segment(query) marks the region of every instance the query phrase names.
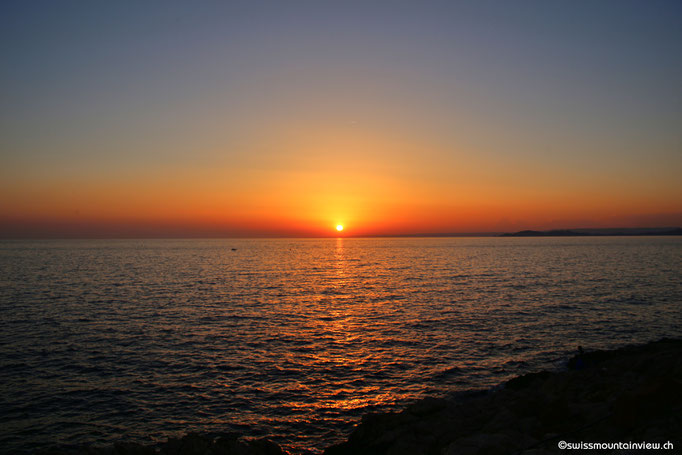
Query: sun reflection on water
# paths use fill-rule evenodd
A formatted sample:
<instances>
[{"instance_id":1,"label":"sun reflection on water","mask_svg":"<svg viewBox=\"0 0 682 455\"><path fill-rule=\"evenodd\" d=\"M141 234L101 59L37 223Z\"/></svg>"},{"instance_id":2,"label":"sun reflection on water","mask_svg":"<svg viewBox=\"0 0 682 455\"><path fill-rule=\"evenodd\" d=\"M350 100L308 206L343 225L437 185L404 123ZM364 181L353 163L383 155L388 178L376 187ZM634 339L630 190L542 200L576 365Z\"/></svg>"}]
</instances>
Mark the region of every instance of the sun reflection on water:
<instances>
[{"instance_id":1,"label":"sun reflection on water","mask_svg":"<svg viewBox=\"0 0 682 455\"><path fill-rule=\"evenodd\" d=\"M2 316L26 327L18 337L4 332L3 342L19 359L13 368L1 370L6 384L33 377L32 387L12 395L11 409L31 409L25 424L43 428L34 437L50 442L57 435L92 444L91 426L60 426L70 415L113 429L103 437L145 438L189 431L236 431L250 435L268 435L289 448L320 448L339 440L364 413L394 409L422 396L493 385L527 370L546 367L563 347L559 343L591 345L610 343L632 342L633 319L658 330L661 336L681 317L679 307L666 305L663 297L679 294L679 246L666 244L666 239L632 239L625 249L612 239L575 240L481 239L369 239L339 238L319 240L166 241L145 245L124 242L120 248L90 241L82 248L32 248L26 255L14 257L8 280L30 297L16 297L22 305L11 305ZM47 380L31 367L35 344L51 348L41 353L51 364ZM633 287L622 283L639 283L644 277L656 286L640 289L637 299L649 305L631 303ZM139 418L120 406L119 393L145 414ZM40 414L57 400L66 414ZM53 296L69 307L54 306ZM585 317L566 318L568 312ZM566 249L565 242L580 242Z\"/></svg>"}]
</instances>

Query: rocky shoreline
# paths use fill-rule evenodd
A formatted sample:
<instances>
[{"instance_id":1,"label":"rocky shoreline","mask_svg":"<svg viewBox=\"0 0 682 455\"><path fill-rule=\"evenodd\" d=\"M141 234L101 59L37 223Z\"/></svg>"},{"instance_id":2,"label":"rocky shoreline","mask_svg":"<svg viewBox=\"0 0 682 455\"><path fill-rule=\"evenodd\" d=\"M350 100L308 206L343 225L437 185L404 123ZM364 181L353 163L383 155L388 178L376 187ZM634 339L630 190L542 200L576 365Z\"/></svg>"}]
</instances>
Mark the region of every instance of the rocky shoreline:
<instances>
[{"instance_id":1,"label":"rocky shoreline","mask_svg":"<svg viewBox=\"0 0 682 455\"><path fill-rule=\"evenodd\" d=\"M657 342L610 351L595 351L570 359L568 371L531 373L510 380L501 389L456 401L444 399L424 399L398 413L366 416L347 441L324 451L328 455L351 454L528 454L559 453L558 442L673 442L675 448L681 449L682 420L682 340L662 340Z\"/></svg>"},{"instance_id":2,"label":"rocky shoreline","mask_svg":"<svg viewBox=\"0 0 682 455\"><path fill-rule=\"evenodd\" d=\"M649 344L625 347L617 350L588 352L570 359L567 371L530 373L513 379L496 389L451 399L427 398L416 402L400 412L366 415L345 442L325 449L324 455L401 454L478 455L559 453L558 443L600 442L671 443L678 452L682 445L682 340L663 339ZM119 444L106 448L85 448L55 449L41 453L55 455L89 454L94 455L274 455L288 453L267 439L247 440L235 434L207 435L189 434L181 438L172 438L156 447L131 443Z\"/></svg>"}]
</instances>

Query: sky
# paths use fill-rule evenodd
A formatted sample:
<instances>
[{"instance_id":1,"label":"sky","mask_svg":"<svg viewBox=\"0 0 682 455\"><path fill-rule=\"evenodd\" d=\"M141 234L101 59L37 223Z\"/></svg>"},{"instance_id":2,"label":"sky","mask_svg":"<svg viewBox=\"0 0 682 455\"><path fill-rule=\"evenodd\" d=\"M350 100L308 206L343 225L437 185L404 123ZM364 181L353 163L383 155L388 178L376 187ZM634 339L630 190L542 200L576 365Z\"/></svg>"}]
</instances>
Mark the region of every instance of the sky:
<instances>
[{"instance_id":1,"label":"sky","mask_svg":"<svg viewBox=\"0 0 682 455\"><path fill-rule=\"evenodd\" d=\"M0 13L0 237L108 237L337 236L336 225L345 225L344 236L515 231L525 229L680 226L682 215L682 2L676 1L364 1L82 2L2 1Z\"/></svg>"}]
</instances>

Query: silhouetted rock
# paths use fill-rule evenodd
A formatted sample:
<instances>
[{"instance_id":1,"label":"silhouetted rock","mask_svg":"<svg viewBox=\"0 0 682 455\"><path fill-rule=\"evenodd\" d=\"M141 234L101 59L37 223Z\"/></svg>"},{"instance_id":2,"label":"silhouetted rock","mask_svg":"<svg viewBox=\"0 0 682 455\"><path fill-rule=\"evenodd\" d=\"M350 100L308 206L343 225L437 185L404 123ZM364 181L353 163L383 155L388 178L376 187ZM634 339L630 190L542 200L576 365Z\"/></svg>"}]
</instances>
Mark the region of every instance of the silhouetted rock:
<instances>
[{"instance_id":1,"label":"silhouetted rock","mask_svg":"<svg viewBox=\"0 0 682 455\"><path fill-rule=\"evenodd\" d=\"M541 372L527 374L510 380L500 388L461 395L451 399L428 398L415 402L400 412L365 415L346 442L330 447L324 453L328 455L380 455L461 454L484 455L557 453L557 442L561 440L572 442L587 441L597 442L622 441L673 442L676 449L682 446L682 340L667 339L641 346L634 346L612 351L581 352L567 363L574 365L579 356L582 367L561 372ZM167 442L153 446L130 443L120 443L104 448L81 447L57 449L40 452L49 455L285 455L280 446L266 439L245 440L235 433L215 434L190 433L180 438L170 438Z\"/></svg>"},{"instance_id":2,"label":"silhouetted rock","mask_svg":"<svg viewBox=\"0 0 682 455\"><path fill-rule=\"evenodd\" d=\"M40 453L44 455L284 455L285 453L280 446L266 439L242 440L239 434L229 433L219 435L209 434L190 433L180 438L170 438L164 443L154 446L135 443L117 443L110 447L99 448L89 447L78 447L54 449Z\"/></svg>"},{"instance_id":3,"label":"silhouetted rock","mask_svg":"<svg viewBox=\"0 0 682 455\"><path fill-rule=\"evenodd\" d=\"M514 378L510 380L506 383L506 387L510 389L518 389L525 388L534 384L535 383L541 383L549 377L551 373L547 371L542 371L540 372L530 373L520 376Z\"/></svg>"},{"instance_id":4,"label":"silhouetted rock","mask_svg":"<svg viewBox=\"0 0 682 455\"><path fill-rule=\"evenodd\" d=\"M326 455L357 454L465 454L556 453L557 441L623 441L672 442L679 448L682 425L682 340L662 340L648 345L624 348L616 351L597 351L580 354L584 363L581 369L554 373L544 372L527 374L508 381L503 388L458 399L446 400L427 399L413 404L400 413L377 414L364 418L346 442L325 450Z\"/></svg>"}]
</instances>

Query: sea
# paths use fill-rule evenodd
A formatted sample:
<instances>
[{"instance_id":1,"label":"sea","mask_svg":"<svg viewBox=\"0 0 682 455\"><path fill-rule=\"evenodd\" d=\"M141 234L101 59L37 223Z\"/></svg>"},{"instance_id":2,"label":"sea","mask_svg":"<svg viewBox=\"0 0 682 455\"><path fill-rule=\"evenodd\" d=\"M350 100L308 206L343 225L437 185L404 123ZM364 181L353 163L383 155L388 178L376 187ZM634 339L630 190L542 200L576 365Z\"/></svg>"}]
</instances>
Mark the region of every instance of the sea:
<instances>
[{"instance_id":1,"label":"sea","mask_svg":"<svg viewBox=\"0 0 682 455\"><path fill-rule=\"evenodd\" d=\"M107 445L123 440L152 444L193 431L204 433L236 432L249 437L267 437L294 452L306 449L316 452L345 439L364 414L397 410L425 396L451 396L496 387L506 380L531 371L562 369L580 345L587 351L682 336L682 237L598 237L512 238L482 237L478 238L412 238L80 240L0 241L0 451L15 454L56 446Z\"/></svg>"}]
</instances>

